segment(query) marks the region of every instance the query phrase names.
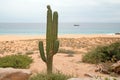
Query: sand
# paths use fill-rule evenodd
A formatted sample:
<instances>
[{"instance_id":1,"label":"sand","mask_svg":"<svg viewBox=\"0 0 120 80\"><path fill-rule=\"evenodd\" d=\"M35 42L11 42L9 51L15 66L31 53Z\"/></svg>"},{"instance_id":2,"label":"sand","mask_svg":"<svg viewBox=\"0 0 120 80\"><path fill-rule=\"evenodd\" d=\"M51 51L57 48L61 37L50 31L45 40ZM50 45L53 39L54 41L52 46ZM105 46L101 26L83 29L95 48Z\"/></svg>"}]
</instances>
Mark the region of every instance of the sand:
<instances>
[{"instance_id":1,"label":"sand","mask_svg":"<svg viewBox=\"0 0 120 80\"><path fill-rule=\"evenodd\" d=\"M71 50L75 52L71 57L69 54L61 53L57 53L54 57L53 67L54 71L58 71L63 73L66 74L70 74L75 76L76 77L88 77L84 75L86 74L89 74L93 76L110 76L97 72L95 72L96 65L92 64L83 63L82 60L82 56L88 52L90 50L99 45L104 45L112 43L118 41L120 41L120 35L105 35L101 34L95 35L79 35L68 34L64 35L59 35L60 46L60 50L61 49ZM27 54L27 52L32 52L34 53L28 56L31 56L33 58L34 62L31 64L30 69L33 73L45 72L46 71L46 67L45 63L41 60L38 48L38 43L39 41L43 41L45 46L45 36L43 35L8 35L0 35L0 54L1 58L3 56L14 54Z\"/></svg>"},{"instance_id":2,"label":"sand","mask_svg":"<svg viewBox=\"0 0 120 80\"><path fill-rule=\"evenodd\" d=\"M6 41L17 40L21 40L34 39L45 39L45 35L0 35L0 41ZM100 37L105 37L114 38L112 37L120 38L120 35L108 34L90 34L86 35L82 34L63 34L65 35L60 35L57 37L62 38L78 38L85 37L89 38Z\"/></svg>"}]
</instances>

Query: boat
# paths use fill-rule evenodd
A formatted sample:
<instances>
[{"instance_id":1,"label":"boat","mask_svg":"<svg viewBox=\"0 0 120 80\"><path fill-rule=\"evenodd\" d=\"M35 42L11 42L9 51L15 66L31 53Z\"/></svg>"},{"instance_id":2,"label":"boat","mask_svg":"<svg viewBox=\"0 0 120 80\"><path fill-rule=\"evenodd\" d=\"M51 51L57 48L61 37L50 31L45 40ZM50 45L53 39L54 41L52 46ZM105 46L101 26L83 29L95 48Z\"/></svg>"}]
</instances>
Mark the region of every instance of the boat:
<instances>
[{"instance_id":1,"label":"boat","mask_svg":"<svg viewBox=\"0 0 120 80\"><path fill-rule=\"evenodd\" d=\"M74 24L74 26L81 26L78 24Z\"/></svg>"}]
</instances>

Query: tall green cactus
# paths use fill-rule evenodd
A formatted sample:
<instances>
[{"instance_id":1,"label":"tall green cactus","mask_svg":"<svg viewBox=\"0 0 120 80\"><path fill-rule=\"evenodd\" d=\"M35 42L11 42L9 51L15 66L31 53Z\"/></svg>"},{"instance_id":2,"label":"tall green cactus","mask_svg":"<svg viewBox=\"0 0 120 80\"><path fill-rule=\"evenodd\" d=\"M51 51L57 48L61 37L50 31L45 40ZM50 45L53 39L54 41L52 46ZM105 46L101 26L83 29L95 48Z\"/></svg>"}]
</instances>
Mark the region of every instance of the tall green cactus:
<instances>
[{"instance_id":1,"label":"tall green cactus","mask_svg":"<svg viewBox=\"0 0 120 80\"><path fill-rule=\"evenodd\" d=\"M47 69L47 73L50 74L52 73L53 57L57 52L59 47L59 41L57 40L58 36L58 13L56 11L53 13L53 17L52 15L52 11L49 5L47 7L48 11L47 9L47 25L46 40L46 54L44 51L43 43L41 40L39 43L39 49L42 60L46 63Z\"/></svg>"}]
</instances>

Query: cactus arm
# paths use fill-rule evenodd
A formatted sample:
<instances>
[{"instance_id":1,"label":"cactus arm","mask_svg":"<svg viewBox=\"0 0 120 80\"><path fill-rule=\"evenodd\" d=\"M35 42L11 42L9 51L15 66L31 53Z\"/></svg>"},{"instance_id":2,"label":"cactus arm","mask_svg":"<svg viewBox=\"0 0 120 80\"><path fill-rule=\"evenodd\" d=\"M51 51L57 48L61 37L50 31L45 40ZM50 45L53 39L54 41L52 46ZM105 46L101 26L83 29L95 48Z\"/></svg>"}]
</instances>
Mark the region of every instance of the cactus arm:
<instances>
[{"instance_id":1,"label":"cactus arm","mask_svg":"<svg viewBox=\"0 0 120 80\"><path fill-rule=\"evenodd\" d=\"M59 46L59 42L60 41L56 40L54 46L54 55L58 52Z\"/></svg>"},{"instance_id":2,"label":"cactus arm","mask_svg":"<svg viewBox=\"0 0 120 80\"><path fill-rule=\"evenodd\" d=\"M57 40L58 36L58 14L56 10L53 14L53 32L52 30L53 34L53 54L51 55L55 55L57 53L59 46L59 41Z\"/></svg>"},{"instance_id":3,"label":"cactus arm","mask_svg":"<svg viewBox=\"0 0 120 80\"><path fill-rule=\"evenodd\" d=\"M39 43L39 49L42 60L45 62L47 61L45 55L43 46L43 42L41 40Z\"/></svg>"},{"instance_id":4,"label":"cactus arm","mask_svg":"<svg viewBox=\"0 0 120 80\"><path fill-rule=\"evenodd\" d=\"M57 37L58 33L58 14L56 10L53 14L53 24L54 32L53 30L54 33L53 34L54 38L53 38L55 42L56 40L58 36Z\"/></svg>"}]
</instances>

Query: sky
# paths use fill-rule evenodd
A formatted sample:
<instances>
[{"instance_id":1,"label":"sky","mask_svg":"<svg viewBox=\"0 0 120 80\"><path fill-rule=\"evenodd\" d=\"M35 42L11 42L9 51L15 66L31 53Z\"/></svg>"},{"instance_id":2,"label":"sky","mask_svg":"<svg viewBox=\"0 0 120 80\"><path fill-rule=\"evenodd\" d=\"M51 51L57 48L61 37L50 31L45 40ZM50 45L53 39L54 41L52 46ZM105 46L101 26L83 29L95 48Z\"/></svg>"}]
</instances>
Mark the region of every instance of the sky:
<instances>
[{"instance_id":1,"label":"sky","mask_svg":"<svg viewBox=\"0 0 120 80\"><path fill-rule=\"evenodd\" d=\"M85 22L92 23L120 23L120 0L0 0L0 23L4 22L15 23L15 22L17 23L21 22L28 23L37 23L46 22L46 16L47 10L46 6L49 5L51 6L53 12L54 11L58 11L59 17L59 22L80 22L87 23Z\"/></svg>"}]
</instances>

